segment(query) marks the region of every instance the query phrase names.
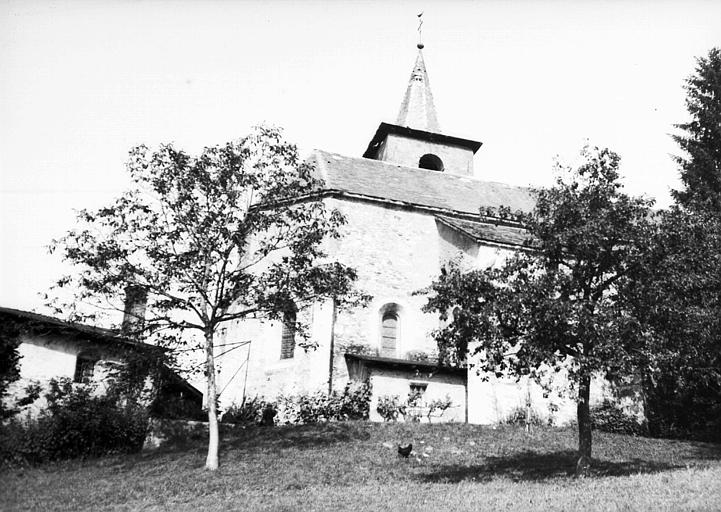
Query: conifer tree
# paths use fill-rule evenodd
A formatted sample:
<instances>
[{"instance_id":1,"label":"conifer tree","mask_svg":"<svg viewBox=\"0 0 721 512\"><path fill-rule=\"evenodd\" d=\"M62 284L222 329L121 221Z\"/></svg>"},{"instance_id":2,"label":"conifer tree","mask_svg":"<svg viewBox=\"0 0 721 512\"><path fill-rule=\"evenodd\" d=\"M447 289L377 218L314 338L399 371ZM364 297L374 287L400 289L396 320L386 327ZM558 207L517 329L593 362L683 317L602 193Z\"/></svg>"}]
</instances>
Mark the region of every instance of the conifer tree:
<instances>
[{"instance_id":1,"label":"conifer tree","mask_svg":"<svg viewBox=\"0 0 721 512\"><path fill-rule=\"evenodd\" d=\"M681 177L684 189L673 191L674 199L683 206L709 207L717 211L721 210L721 50L713 47L706 58L702 57L698 59L695 74L688 79L685 87L687 92L686 107L691 117L690 121L675 126L685 132L683 135L674 135L674 139L685 152L687 156L677 156L676 160L680 167Z\"/></svg>"}]
</instances>

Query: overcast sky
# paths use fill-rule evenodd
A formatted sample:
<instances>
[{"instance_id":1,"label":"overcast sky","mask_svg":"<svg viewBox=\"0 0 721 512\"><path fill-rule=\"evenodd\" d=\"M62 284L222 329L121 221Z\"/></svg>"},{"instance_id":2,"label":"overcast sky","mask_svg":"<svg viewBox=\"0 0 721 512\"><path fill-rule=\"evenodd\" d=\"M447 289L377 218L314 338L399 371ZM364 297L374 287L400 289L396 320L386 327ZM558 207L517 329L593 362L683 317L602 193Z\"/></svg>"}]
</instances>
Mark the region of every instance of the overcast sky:
<instances>
[{"instance_id":1,"label":"overcast sky","mask_svg":"<svg viewBox=\"0 0 721 512\"><path fill-rule=\"evenodd\" d=\"M674 124L685 120L683 81L694 70L694 58L721 44L721 1L622 1L328 2L194 2L186 1L0 2L0 306L42 310L39 294L66 270L44 247L74 225L73 209L102 207L128 185L123 164L132 145L171 142L191 151L240 137L261 121L280 126L305 154L316 148L360 157L380 121L394 121L415 59L417 12L424 10L424 54L441 126L446 134L483 141L475 161L477 178L521 185L550 185L555 155L571 160L585 142L609 147L622 155L622 173L629 192L654 196L662 207L670 202L668 189L678 186L677 171L669 155L678 152L670 137Z\"/></svg>"}]
</instances>

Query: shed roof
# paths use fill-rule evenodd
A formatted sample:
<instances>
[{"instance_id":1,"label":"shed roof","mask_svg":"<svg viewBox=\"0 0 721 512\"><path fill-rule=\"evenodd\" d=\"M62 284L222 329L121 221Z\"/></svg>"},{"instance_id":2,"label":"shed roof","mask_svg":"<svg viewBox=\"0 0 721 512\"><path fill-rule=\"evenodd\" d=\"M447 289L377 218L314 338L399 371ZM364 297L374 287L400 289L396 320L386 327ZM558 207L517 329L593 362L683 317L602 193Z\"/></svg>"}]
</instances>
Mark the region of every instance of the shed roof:
<instances>
[{"instance_id":1,"label":"shed roof","mask_svg":"<svg viewBox=\"0 0 721 512\"><path fill-rule=\"evenodd\" d=\"M478 221L450 217L441 215L436 216L438 221L454 229L479 242L489 242L514 245L525 245L529 237L528 233L524 228L520 227L504 225L499 223Z\"/></svg>"},{"instance_id":2,"label":"shed roof","mask_svg":"<svg viewBox=\"0 0 721 512\"><path fill-rule=\"evenodd\" d=\"M438 373L449 373L467 376L467 368L452 367L440 365L434 361L422 361L357 354L346 353L344 358L348 361L357 361L368 367L378 367L389 368L411 372L420 371Z\"/></svg>"}]
</instances>

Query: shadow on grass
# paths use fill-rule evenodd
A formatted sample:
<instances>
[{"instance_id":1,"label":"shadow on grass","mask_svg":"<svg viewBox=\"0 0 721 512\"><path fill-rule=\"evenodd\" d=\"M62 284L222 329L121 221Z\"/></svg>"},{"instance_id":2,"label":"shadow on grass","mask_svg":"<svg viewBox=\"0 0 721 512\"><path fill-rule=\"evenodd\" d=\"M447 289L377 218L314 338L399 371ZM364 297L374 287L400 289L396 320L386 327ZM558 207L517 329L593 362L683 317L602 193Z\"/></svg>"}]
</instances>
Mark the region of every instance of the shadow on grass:
<instances>
[{"instance_id":1,"label":"shadow on grass","mask_svg":"<svg viewBox=\"0 0 721 512\"><path fill-rule=\"evenodd\" d=\"M432 483L455 483L463 481L487 481L497 478L509 478L516 481L539 481L574 475L577 458L577 452L568 450L550 453L539 453L527 451L505 456L487 456L482 464L437 466L430 472L418 475L422 481ZM632 474L660 472L686 466L664 462L635 459L619 462L593 459L591 477L608 476L623 476Z\"/></svg>"}]
</instances>

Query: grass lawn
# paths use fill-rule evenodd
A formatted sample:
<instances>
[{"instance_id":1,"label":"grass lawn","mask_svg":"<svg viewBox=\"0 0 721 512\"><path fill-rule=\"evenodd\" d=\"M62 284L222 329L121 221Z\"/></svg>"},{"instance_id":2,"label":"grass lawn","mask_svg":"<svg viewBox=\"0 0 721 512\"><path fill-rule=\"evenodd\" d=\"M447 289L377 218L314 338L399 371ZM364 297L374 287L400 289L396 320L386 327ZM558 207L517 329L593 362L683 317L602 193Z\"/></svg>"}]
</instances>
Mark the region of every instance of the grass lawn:
<instances>
[{"instance_id":1,"label":"grass lawn","mask_svg":"<svg viewBox=\"0 0 721 512\"><path fill-rule=\"evenodd\" d=\"M203 469L205 445L200 441L189 441L185 446L142 454L49 464L33 468L1 470L0 510L136 510L211 511L220 510L419 511L491 510L496 511L548 510L721 510L721 445L631 437L594 432L594 476L579 480L572 478L576 431L540 428L529 434L517 427L492 428L468 425L386 424L353 422L278 428L252 428L224 436L221 446L221 469L213 475ZM412 440L415 453L408 460L397 458L396 444Z\"/></svg>"}]
</instances>

